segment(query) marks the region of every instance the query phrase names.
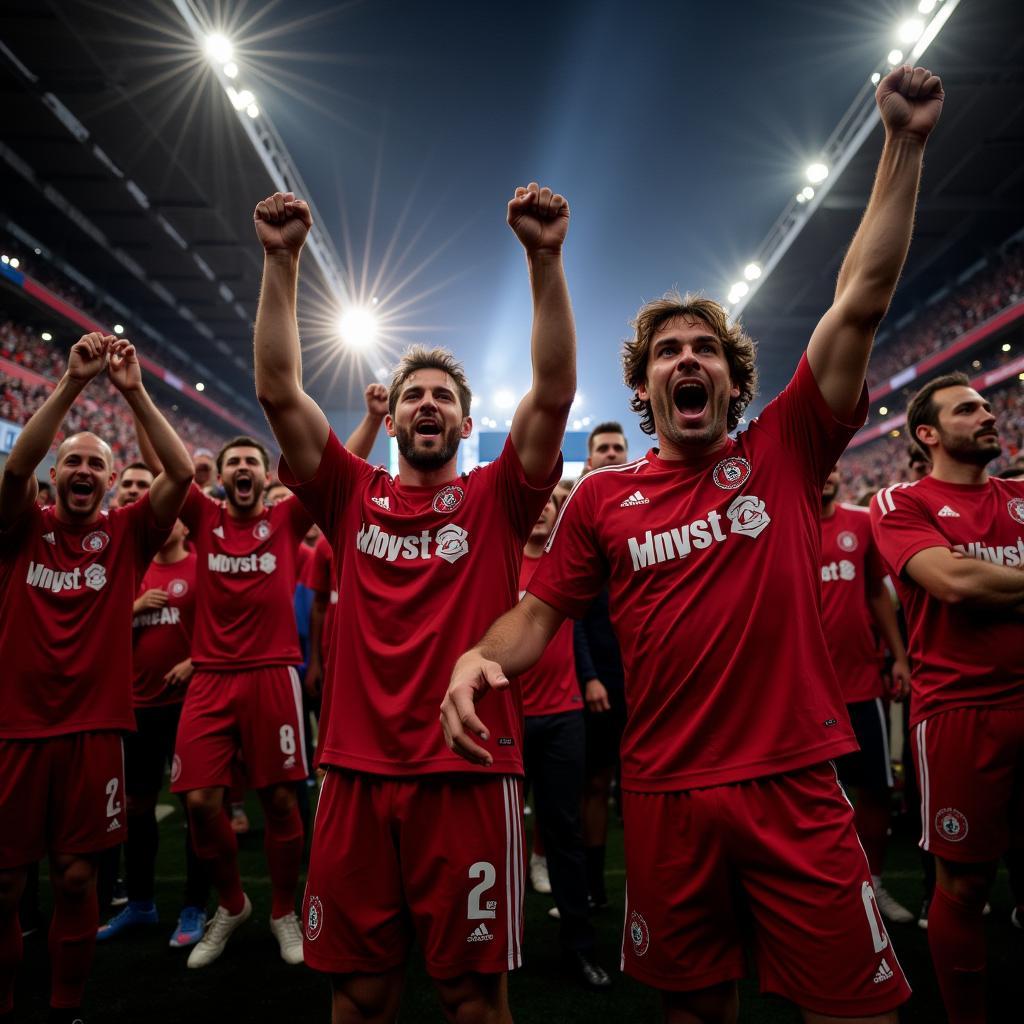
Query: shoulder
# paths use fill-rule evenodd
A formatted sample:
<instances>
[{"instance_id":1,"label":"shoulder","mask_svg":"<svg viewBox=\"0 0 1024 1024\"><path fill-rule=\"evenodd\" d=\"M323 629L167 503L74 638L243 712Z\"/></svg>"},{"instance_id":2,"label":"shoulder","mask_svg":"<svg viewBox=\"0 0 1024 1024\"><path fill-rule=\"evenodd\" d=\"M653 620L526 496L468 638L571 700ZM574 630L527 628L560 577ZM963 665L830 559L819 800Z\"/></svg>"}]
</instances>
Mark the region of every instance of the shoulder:
<instances>
[{"instance_id":1,"label":"shoulder","mask_svg":"<svg viewBox=\"0 0 1024 1024\"><path fill-rule=\"evenodd\" d=\"M588 498L599 499L615 494L635 483L635 478L645 473L650 467L650 459L645 456L637 460L621 465L607 466L592 470L579 478L566 499L566 505L577 494L586 494Z\"/></svg>"},{"instance_id":2,"label":"shoulder","mask_svg":"<svg viewBox=\"0 0 1024 1024\"><path fill-rule=\"evenodd\" d=\"M870 510L872 517L876 519L881 519L898 510L912 510L920 508L919 498L923 497L922 484L926 484L927 478L923 480L894 484L877 492L871 503Z\"/></svg>"}]
</instances>

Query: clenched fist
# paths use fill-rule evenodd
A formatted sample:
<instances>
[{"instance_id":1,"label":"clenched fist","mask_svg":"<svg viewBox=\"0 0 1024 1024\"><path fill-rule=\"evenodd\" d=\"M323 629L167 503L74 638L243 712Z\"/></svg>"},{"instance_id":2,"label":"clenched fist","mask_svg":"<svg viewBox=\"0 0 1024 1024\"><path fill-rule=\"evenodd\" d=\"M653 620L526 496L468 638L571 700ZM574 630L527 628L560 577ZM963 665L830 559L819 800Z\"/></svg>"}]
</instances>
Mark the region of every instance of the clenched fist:
<instances>
[{"instance_id":1,"label":"clenched fist","mask_svg":"<svg viewBox=\"0 0 1024 1024\"><path fill-rule=\"evenodd\" d=\"M111 335L103 335L97 331L83 336L72 347L69 354L67 370L68 377L80 385L88 383L101 372L106 364L110 348L116 339Z\"/></svg>"},{"instance_id":2,"label":"clenched fist","mask_svg":"<svg viewBox=\"0 0 1024 1024\"><path fill-rule=\"evenodd\" d=\"M928 69L905 65L896 68L880 81L876 91L876 100L886 131L890 134L909 135L925 141L937 123L943 106L944 94L941 80Z\"/></svg>"},{"instance_id":3,"label":"clenched fist","mask_svg":"<svg viewBox=\"0 0 1024 1024\"><path fill-rule=\"evenodd\" d=\"M567 201L560 194L555 194L547 187L542 188L534 181L527 186L517 188L513 197L508 204L507 221L529 254L547 254L556 255L560 253L567 233L569 220L569 207Z\"/></svg>"},{"instance_id":4,"label":"clenched fist","mask_svg":"<svg viewBox=\"0 0 1024 1024\"><path fill-rule=\"evenodd\" d=\"M282 193L278 192L259 203L254 212L254 221L257 235L267 255L282 254L296 256L300 253L313 222L308 206L304 201L296 199L293 193Z\"/></svg>"},{"instance_id":5,"label":"clenched fist","mask_svg":"<svg viewBox=\"0 0 1024 1024\"><path fill-rule=\"evenodd\" d=\"M388 398L388 390L382 383L371 383L365 388L364 397L368 414L382 418L389 413Z\"/></svg>"}]
</instances>

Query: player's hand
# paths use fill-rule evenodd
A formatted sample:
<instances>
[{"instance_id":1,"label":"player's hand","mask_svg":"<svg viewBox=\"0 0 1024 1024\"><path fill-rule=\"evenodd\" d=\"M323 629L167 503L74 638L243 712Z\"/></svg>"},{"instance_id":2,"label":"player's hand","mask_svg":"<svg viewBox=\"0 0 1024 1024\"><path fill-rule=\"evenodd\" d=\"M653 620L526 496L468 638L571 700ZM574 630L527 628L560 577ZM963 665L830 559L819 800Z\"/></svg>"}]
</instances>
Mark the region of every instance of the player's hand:
<instances>
[{"instance_id":1,"label":"player's hand","mask_svg":"<svg viewBox=\"0 0 1024 1024\"><path fill-rule=\"evenodd\" d=\"M911 670L907 658L894 659L888 679L888 691L890 699L897 701L902 701L910 694L910 686Z\"/></svg>"},{"instance_id":2,"label":"player's hand","mask_svg":"<svg viewBox=\"0 0 1024 1024\"><path fill-rule=\"evenodd\" d=\"M123 394L143 388L141 368L134 345L126 339L116 339L109 348L108 375L115 387Z\"/></svg>"},{"instance_id":3,"label":"player's hand","mask_svg":"<svg viewBox=\"0 0 1024 1024\"><path fill-rule=\"evenodd\" d=\"M188 658L179 663L166 673L164 679L165 684L172 687L181 686L187 683L193 673L193 667L191 658Z\"/></svg>"},{"instance_id":4,"label":"player's hand","mask_svg":"<svg viewBox=\"0 0 1024 1024\"><path fill-rule=\"evenodd\" d=\"M258 204L254 213L255 229L267 255L282 254L297 256L302 248L313 222L308 205L289 192L277 192Z\"/></svg>"},{"instance_id":5,"label":"player's hand","mask_svg":"<svg viewBox=\"0 0 1024 1024\"><path fill-rule=\"evenodd\" d=\"M569 221L569 205L562 195L555 194L547 187L542 188L534 181L527 186L516 188L514 196L508 203L507 221L526 250L528 254L560 254L567 233Z\"/></svg>"},{"instance_id":6,"label":"player's hand","mask_svg":"<svg viewBox=\"0 0 1024 1024\"><path fill-rule=\"evenodd\" d=\"M103 335L97 331L83 336L71 348L68 361L67 374L72 381L84 385L96 377L103 369L106 364L108 352L115 339L112 335Z\"/></svg>"},{"instance_id":7,"label":"player's hand","mask_svg":"<svg viewBox=\"0 0 1024 1024\"><path fill-rule=\"evenodd\" d=\"M166 606L168 599L168 595L167 591L160 588L154 588L146 591L135 601L133 611L136 612L147 610L153 610Z\"/></svg>"},{"instance_id":8,"label":"player's hand","mask_svg":"<svg viewBox=\"0 0 1024 1024\"><path fill-rule=\"evenodd\" d=\"M447 693L441 705L440 722L447 746L471 763L489 766L493 763L493 756L475 741L474 736L486 741L490 737L485 725L476 715L475 704L491 690L507 689L510 684L498 663L484 659L475 651L469 651L461 657L455 666Z\"/></svg>"},{"instance_id":9,"label":"player's hand","mask_svg":"<svg viewBox=\"0 0 1024 1024\"><path fill-rule=\"evenodd\" d=\"M594 678L586 682L584 697L586 705L588 711L596 713L610 711L611 707L607 689L599 679Z\"/></svg>"},{"instance_id":10,"label":"player's hand","mask_svg":"<svg viewBox=\"0 0 1024 1024\"><path fill-rule=\"evenodd\" d=\"M313 699L317 699L321 697L322 693L323 671L322 664L318 661L311 660L307 667L303 682L307 695Z\"/></svg>"},{"instance_id":11,"label":"player's hand","mask_svg":"<svg viewBox=\"0 0 1024 1024\"><path fill-rule=\"evenodd\" d=\"M389 413L388 398L388 390L382 383L371 383L365 388L364 397L368 414L375 417L382 418Z\"/></svg>"},{"instance_id":12,"label":"player's hand","mask_svg":"<svg viewBox=\"0 0 1024 1024\"><path fill-rule=\"evenodd\" d=\"M937 123L943 106L944 92L940 78L927 69L905 65L894 69L880 81L876 91L876 101L887 133L909 135L925 141Z\"/></svg>"}]
</instances>

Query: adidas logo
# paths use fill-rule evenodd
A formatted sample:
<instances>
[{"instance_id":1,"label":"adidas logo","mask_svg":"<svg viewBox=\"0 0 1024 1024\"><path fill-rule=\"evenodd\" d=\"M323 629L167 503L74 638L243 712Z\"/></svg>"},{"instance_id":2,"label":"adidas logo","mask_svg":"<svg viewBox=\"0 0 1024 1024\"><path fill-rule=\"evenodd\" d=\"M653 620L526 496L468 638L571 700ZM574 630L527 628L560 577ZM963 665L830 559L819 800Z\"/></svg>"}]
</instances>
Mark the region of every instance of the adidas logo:
<instances>
[{"instance_id":1,"label":"adidas logo","mask_svg":"<svg viewBox=\"0 0 1024 1024\"><path fill-rule=\"evenodd\" d=\"M959 514L949 506L945 505L938 511L937 515L940 517L951 517L960 518Z\"/></svg>"},{"instance_id":2,"label":"adidas logo","mask_svg":"<svg viewBox=\"0 0 1024 1024\"><path fill-rule=\"evenodd\" d=\"M894 975L893 971L884 958L883 958L874 976L873 981L876 984L882 983L891 979Z\"/></svg>"},{"instance_id":3,"label":"adidas logo","mask_svg":"<svg viewBox=\"0 0 1024 1024\"><path fill-rule=\"evenodd\" d=\"M375 497L371 497L371 501L379 507L387 511L390 511L389 497L386 496L382 497Z\"/></svg>"},{"instance_id":4,"label":"adidas logo","mask_svg":"<svg viewBox=\"0 0 1024 1024\"><path fill-rule=\"evenodd\" d=\"M285 759L283 765L283 769L288 770L294 768L296 763L296 760L294 756L290 756Z\"/></svg>"},{"instance_id":5,"label":"adidas logo","mask_svg":"<svg viewBox=\"0 0 1024 1024\"><path fill-rule=\"evenodd\" d=\"M122 827L121 826L118 818L114 817L110 822L107 829L108 833L118 830Z\"/></svg>"},{"instance_id":6,"label":"adidas logo","mask_svg":"<svg viewBox=\"0 0 1024 1024\"><path fill-rule=\"evenodd\" d=\"M218 526L213 528L212 533L221 539L225 538L224 530L222 526Z\"/></svg>"},{"instance_id":7,"label":"adidas logo","mask_svg":"<svg viewBox=\"0 0 1024 1024\"><path fill-rule=\"evenodd\" d=\"M43 539L52 545L56 545L55 536L54 532L48 532L43 535Z\"/></svg>"},{"instance_id":8,"label":"adidas logo","mask_svg":"<svg viewBox=\"0 0 1024 1024\"><path fill-rule=\"evenodd\" d=\"M620 503L620 508L632 507L650 504L649 499L645 498L639 490L638 490Z\"/></svg>"},{"instance_id":9,"label":"adidas logo","mask_svg":"<svg viewBox=\"0 0 1024 1024\"><path fill-rule=\"evenodd\" d=\"M493 941L494 935L490 933L485 924L481 923L467 938L467 942L471 943L478 942L486 942Z\"/></svg>"}]
</instances>

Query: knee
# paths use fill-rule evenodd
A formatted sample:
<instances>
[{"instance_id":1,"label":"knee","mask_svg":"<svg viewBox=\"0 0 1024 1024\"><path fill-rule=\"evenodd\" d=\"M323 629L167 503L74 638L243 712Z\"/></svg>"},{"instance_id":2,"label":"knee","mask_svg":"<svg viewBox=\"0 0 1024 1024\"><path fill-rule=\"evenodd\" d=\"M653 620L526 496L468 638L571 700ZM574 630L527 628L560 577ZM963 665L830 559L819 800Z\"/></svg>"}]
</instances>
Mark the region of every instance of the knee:
<instances>
[{"instance_id":1,"label":"knee","mask_svg":"<svg viewBox=\"0 0 1024 1024\"><path fill-rule=\"evenodd\" d=\"M193 823L204 823L214 818L223 811L223 797L221 791L216 789L200 789L189 791L186 795L185 801L189 817Z\"/></svg>"},{"instance_id":2,"label":"knee","mask_svg":"<svg viewBox=\"0 0 1024 1024\"><path fill-rule=\"evenodd\" d=\"M435 982L446 1019L454 1024L504 1024L509 1018L503 975L469 975L449 981Z\"/></svg>"},{"instance_id":3,"label":"knee","mask_svg":"<svg viewBox=\"0 0 1024 1024\"><path fill-rule=\"evenodd\" d=\"M384 1020L397 1015L397 1000L401 990L401 982L386 975L336 975L331 978L332 990L332 1024L360 1024L365 1021Z\"/></svg>"},{"instance_id":4,"label":"knee","mask_svg":"<svg viewBox=\"0 0 1024 1024\"><path fill-rule=\"evenodd\" d=\"M287 785L280 785L261 792L261 798L265 813L270 817L281 819L286 819L290 817L297 807L297 801L294 787Z\"/></svg>"},{"instance_id":5,"label":"knee","mask_svg":"<svg viewBox=\"0 0 1024 1024\"><path fill-rule=\"evenodd\" d=\"M958 873L951 875L947 874L941 883L941 887L953 900L974 910L980 911L984 906L989 894L991 880L986 873Z\"/></svg>"},{"instance_id":6,"label":"knee","mask_svg":"<svg viewBox=\"0 0 1024 1024\"><path fill-rule=\"evenodd\" d=\"M55 893L67 899L81 900L87 897L95 888L96 868L94 861L81 857L77 857L51 865L51 880Z\"/></svg>"}]
</instances>

